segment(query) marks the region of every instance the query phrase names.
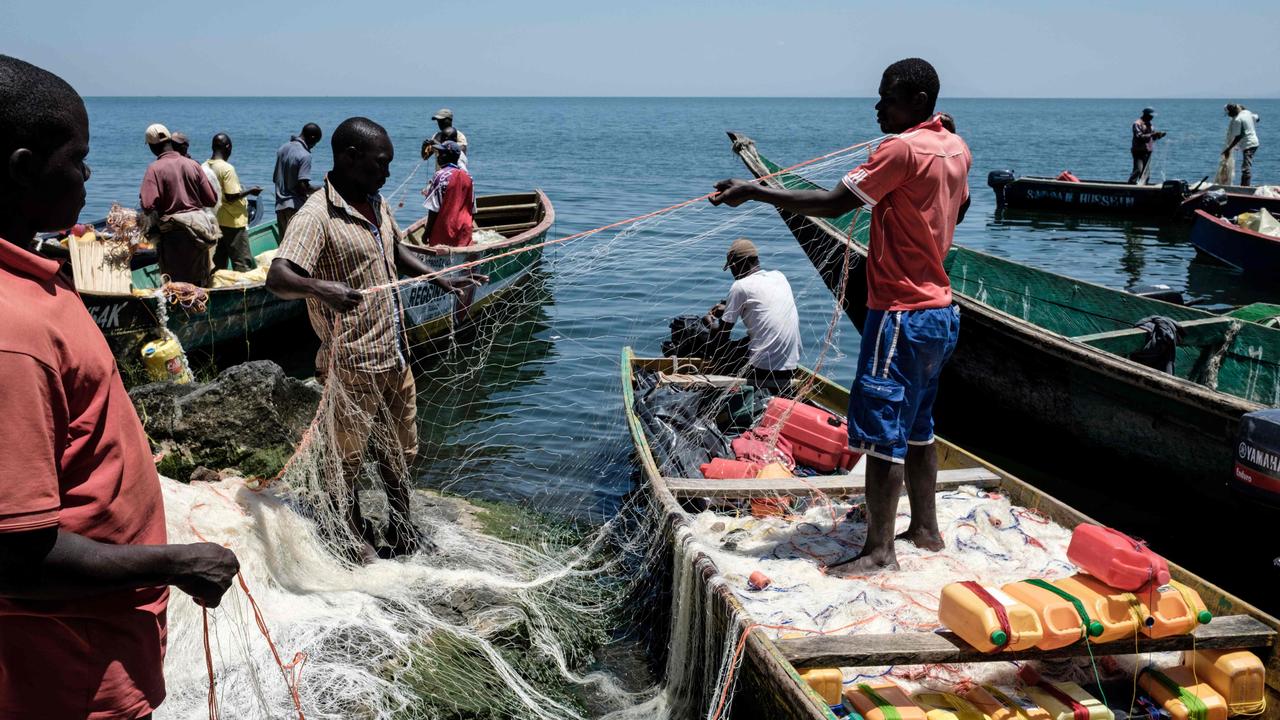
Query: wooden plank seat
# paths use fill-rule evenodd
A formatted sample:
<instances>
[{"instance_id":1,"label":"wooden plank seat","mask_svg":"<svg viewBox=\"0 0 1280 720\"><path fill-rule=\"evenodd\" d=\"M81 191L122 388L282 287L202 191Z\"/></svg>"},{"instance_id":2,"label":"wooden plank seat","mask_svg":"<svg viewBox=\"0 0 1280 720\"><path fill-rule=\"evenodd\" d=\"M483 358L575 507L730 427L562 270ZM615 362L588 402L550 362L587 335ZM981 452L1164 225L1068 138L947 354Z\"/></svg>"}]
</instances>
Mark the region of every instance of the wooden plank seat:
<instances>
[{"instance_id":1,"label":"wooden plank seat","mask_svg":"<svg viewBox=\"0 0 1280 720\"><path fill-rule=\"evenodd\" d=\"M1030 650L985 654L976 650L949 631L817 636L775 641L785 658L798 669L821 667L854 667L917 664L1023 661L1088 655L1090 649L1079 643L1050 651ZM1275 640L1276 630L1247 614L1215 617L1211 623L1199 626L1192 634L1157 639L1139 638L1136 643L1133 638L1091 645L1092 655L1129 655L1139 653L1209 649L1260 649L1269 647Z\"/></svg>"},{"instance_id":2,"label":"wooden plank seat","mask_svg":"<svg viewBox=\"0 0 1280 720\"><path fill-rule=\"evenodd\" d=\"M865 475L862 471L851 474L770 480L752 479L720 479L670 478L666 480L668 489L678 498L693 497L727 499L772 496L806 497L820 491L825 494L838 496L859 495L865 493ZM981 487L993 487L999 485L1000 477L984 468L945 469L938 472L937 487L939 491L951 489L965 485L975 485Z\"/></svg>"},{"instance_id":3,"label":"wooden plank seat","mask_svg":"<svg viewBox=\"0 0 1280 720\"><path fill-rule=\"evenodd\" d=\"M1147 333L1141 329L1133 328L1072 337L1073 341L1082 343L1113 354L1125 357L1139 350L1145 345ZM1184 336L1179 346L1204 347L1220 345L1224 339L1224 334L1232 324L1240 321L1229 317L1214 317L1178 322L1179 327L1184 331Z\"/></svg>"},{"instance_id":4,"label":"wooden plank seat","mask_svg":"<svg viewBox=\"0 0 1280 720\"><path fill-rule=\"evenodd\" d=\"M480 206L476 208L474 216L483 216L499 214L519 214L523 216L528 216L532 214L538 209L538 202L531 202L526 204L499 205L491 206Z\"/></svg>"}]
</instances>

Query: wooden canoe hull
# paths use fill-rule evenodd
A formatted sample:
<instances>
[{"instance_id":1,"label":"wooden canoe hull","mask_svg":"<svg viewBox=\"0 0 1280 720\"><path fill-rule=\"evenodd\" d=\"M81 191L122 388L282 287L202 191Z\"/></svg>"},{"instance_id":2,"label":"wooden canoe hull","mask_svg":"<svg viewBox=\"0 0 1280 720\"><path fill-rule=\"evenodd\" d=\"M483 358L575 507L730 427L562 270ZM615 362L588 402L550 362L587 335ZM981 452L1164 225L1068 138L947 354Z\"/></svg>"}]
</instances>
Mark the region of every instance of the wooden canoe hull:
<instances>
[{"instance_id":1,"label":"wooden canoe hull","mask_svg":"<svg viewBox=\"0 0 1280 720\"><path fill-rule=\"evenodd\" d=\"M1122 215L1140 217L1173 217L1177 215L1186 194L1186 182L1170 181L1162 185L1131 185L1126 183L1093 181L1071 182L1044 177L1022 176L1006 182L999 179L1000 172L990 174L988 182L995 192L998 207L1080 214Z\"/></svg>"},{"instance_id":2,"label":"wooden canoe hull","mask_svg":"<svg viewBox=\"0 0 1280 720\"><path fill-rule=\"evenodd\" d=\"M1198 209L1191 234L1191 241L1198 251L1239 270L1246 274L1260 278L1274 278L1280 276L1280 238L1275 238L1240 227L1223 218L1215 217Z\"/></svg>"},{"instance_id":3,"label":"wooden canoe hull","mask_svg":"<svg viewBox=\"0 0 1280 720\"><path fill-rule=\"evenodd\" d=\"M817 720L835 717L827 706L805 685L783 647L758 628L748 632L743 648L744 659L738 677L732 717ZM624 410L649 497L655 509L662 514L663 533L667 542L678 543L691 531L690 516L683 510L657 466L642 423L634 408L633 375L638 368L653 370L671 367L671 358L637 358L629 347L623 349L621 363ZM1093 520L1051 496L940 437L937 443L940 469L981 468L999 477L998 487L1013 503L1039 512L1068 529ZM737 642L752 620L720 574L712 558L699 551L692 559L696 576L714 597L711 612L713 627L711 643ZM1280 629L1279 621L1177 565L1169 563L1173 576L1197 591L1215 616L1248 615L1272 629ZM808 399L835 412L842 412L848 401L848 389L800 367L798 380L814 380ZM1268 670L1269 717L1276 718L1280 709L1280 666L1272 639L1272 646L1262 651ZM844 666L888 664L880 662L862 662L850 656ZM705 704L719 699L708 693L699 699ZM682 357L681 366L699 361ZM696 677L698 669L688 668Z\"/></svg>"}]
</instances>

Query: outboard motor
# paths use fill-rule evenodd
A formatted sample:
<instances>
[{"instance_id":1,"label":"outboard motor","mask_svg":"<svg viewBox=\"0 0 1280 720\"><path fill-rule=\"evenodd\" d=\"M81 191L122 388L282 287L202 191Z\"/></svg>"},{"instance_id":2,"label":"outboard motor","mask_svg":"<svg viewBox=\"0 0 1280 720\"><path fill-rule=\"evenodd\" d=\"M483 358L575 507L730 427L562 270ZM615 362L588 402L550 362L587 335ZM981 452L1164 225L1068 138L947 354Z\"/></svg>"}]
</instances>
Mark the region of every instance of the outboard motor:
<instances>
[{"instance_id":1,"label":"outboard motor","mask_svg":"<svg viewBox=\"0 0 1280 720\"><path fill-rule=\"evenodd\" d=\"M1016 177L1011 170L995 170L988 173L988 185L995 191L998 207L1003 207L1005 204L1005 198L1004 191L1006 186L1016 180Z\"/></svg>"},{"instance_id":2,"label":"outboard motor","mask_svg":"<svg viewBox=\"0 0 1280 720\"><path fill-rule=\"evenodd\" d=\"M1241 420L1235 451L1236 460L1233 475L1233 486L1242 492L1272 505L1280 506L1280 409L1268 409L1245 414Z\"/></svg>"},{"instance_id":3,"label":"outboard motor","mask_svg":"<svg viewBox=\"0 0 1280 720\"><path fill-rule=\"evenodd\" d=\"M1220 217L1228 201L1227 192L1221 188L1215 188L1201 194L1198 198L1197 208L1216 216Z\"/></svg>"},{"instance_id":4,"label":"outboard motor","mask_svg":"<svg viewBox=\"0 0 1280 720\"><path fill-rule=\"evenodd\" d=\"M1167 180L1161 184L1162 193L1174 196L1180 199L1186 196L1188 192L1188 184L1183 180Z\"/></svg>"}]
</instances>

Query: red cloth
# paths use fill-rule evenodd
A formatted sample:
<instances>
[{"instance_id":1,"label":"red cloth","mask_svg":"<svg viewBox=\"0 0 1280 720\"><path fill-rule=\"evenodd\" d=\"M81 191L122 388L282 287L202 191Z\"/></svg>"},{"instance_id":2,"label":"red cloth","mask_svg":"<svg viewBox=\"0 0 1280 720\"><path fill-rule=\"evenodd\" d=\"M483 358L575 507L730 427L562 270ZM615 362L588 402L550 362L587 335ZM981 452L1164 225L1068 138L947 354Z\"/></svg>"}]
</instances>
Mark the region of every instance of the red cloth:
<instances>
[{"instance_id":1,"label":"red cloth","mask_svg":"<svg viewBox=\"0 0 1280 720\"><path fill-rule=\"evenodd\" d=\"M163 501L150 447L103 335L55 261L36 256L0 238L0 432L0 532L18 532L54 527L102 542L118 544L165 544L166 536ZM159 706L165 695L162 667L166 628L167 588L158 587L129 591L116 591L60 600L0 600L0 718L90 718L98 720L141 717Z\"/></svg>"},{"instance_id":2,"label":"red cloth","mask_svg":"<svg viewBox=\"0 0 1280 720\"><path fill-rule=\"evenodd\" d=\"M952 242L959 209L969 197L967 178L972 161L970 150L960 137L944 129L938 116L882 143L863 164L844 177L843 184L873 210L867 272L869 309L890 311L945 307L951 303L951 288L943 263Z\"/></svg>"},{"instance_id":3,"label":"red cloth","mask_svg":"<svg viewBox=\"0 0 1280 720\"><path fill-rule=\"evenodd\" d=\"M145 210L158 212L161 216L216 206L217 194L200 165L193 160L171 150L163 153L149 165L145 172L140 191L140 206Z\"/></svg>"},{"instance_id":4,"label":"red cloth","mask_svg":"<svg viewBox=\"0 0 1280 720\"><path fill-rule=\"evenodd\" d=\"M1056 179L1060 181L1073 182L1080 182L1079 178L1072 173L1068 170L1063 170Z\"/></svg>"},{"instance_id":5,"label":"red cloth","mask_svg":"<svg viewBox=\"0 0 1280 720\"><path fill-rule=\"evenodd\" d=\"M428 244L464 247L471 245L474 207L473 182L468 172L454 165L448 165L436 172L428 191L428 209L436 213Z\"/></svg>"}]
</instances>

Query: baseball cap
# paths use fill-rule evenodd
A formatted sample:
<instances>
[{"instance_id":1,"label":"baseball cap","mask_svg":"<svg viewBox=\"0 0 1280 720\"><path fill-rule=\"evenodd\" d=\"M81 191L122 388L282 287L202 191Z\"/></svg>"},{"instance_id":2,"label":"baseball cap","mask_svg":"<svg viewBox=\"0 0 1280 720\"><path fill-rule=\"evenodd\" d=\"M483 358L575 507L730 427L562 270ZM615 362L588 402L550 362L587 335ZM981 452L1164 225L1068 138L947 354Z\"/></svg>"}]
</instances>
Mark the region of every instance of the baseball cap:
<instances>
[{"instance_id":1,"label":"baseball cap","mask_svg":"<svg viewBox=\"0 0 1280 720\"><path fill-rule=\"evenodd\" d=\"M171 139L175 144L188 145L190 144L189 139L184 133L180 132L175 132L171 134Z\"/></svg>"},{"instance_id":2,"label":"baseball cap","mask_svg":"<svg viewBox=\"0 0 1280 720\"><path fill-rule=\"evenodd\" d=\"M442 108L433 115L432 120L453 119L453 113L451 109L446 108Z\"/></svg>"},{"instance_id":3,"label":"baseball cap","mask_svg":"<svg viewBox=\"0 0 1280 720\"><path fill-rule=\"evenodd\" d=\"M154 145L172 139L172 135L166 126L158 123L149 125L145 131L144 138L147 145Z\"/></svg>"},{"instance_id":4,"label":"baseball cap","mask_svg":"<svg viewBox=\"0 0 1280 720\"><path fill-rule=\"evenodd\" d=\"M1155 112L1154 108L1150 107L1143 108L1143 115L1149 115L1155 117Z\"/></svg>"},{"instance_id":5,"label":"baseball cap","mask_svg":"<svg viewBox=\"0 0 1280 720\"><path fill-rule=\"evenodd\" d=\"M758 250L754 243L745 237L734 239L727 253L725 265L723 269L727 270L732 262L747 258L759 258Z\"/></svg>"},{"instance_id":6,"label":"baseball cap","mask_svg":"<svg viewBox=\"0 0 1280 720\"><path fill-rule=\"evenodd\" d=\"M442 142L434 143L433 146L437 151L445 151L460 155L461 153L461 147L456 141L444 141Z\"/></svg>"}]
</instances>

